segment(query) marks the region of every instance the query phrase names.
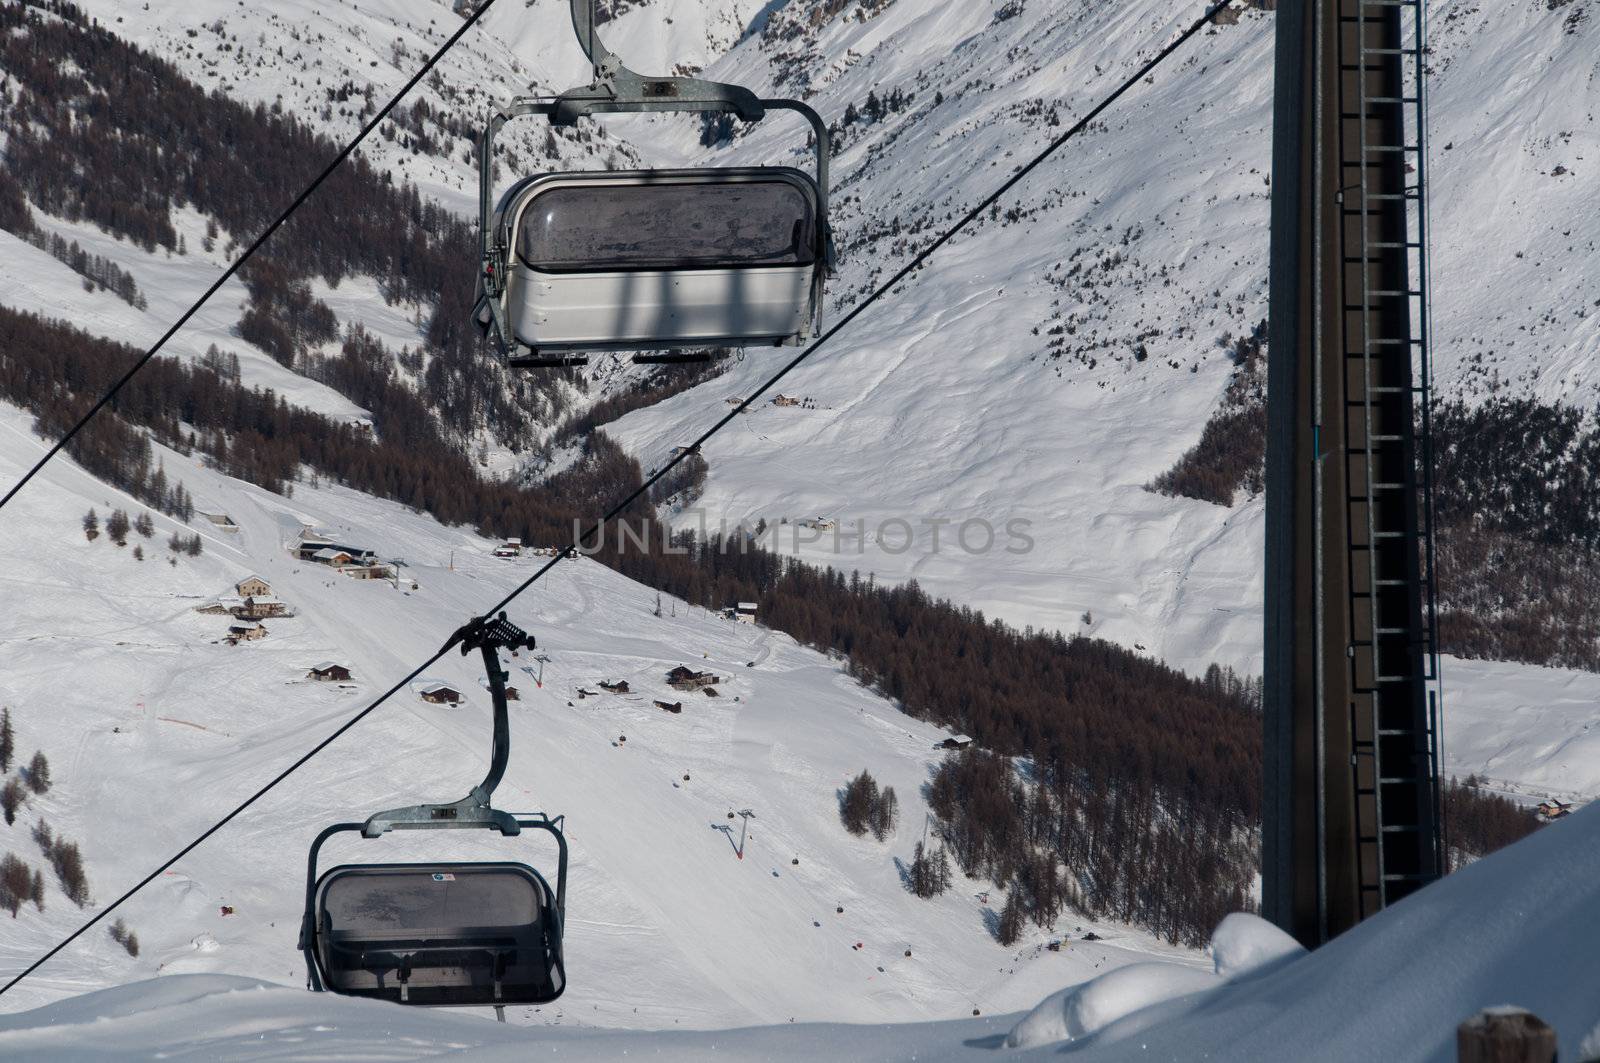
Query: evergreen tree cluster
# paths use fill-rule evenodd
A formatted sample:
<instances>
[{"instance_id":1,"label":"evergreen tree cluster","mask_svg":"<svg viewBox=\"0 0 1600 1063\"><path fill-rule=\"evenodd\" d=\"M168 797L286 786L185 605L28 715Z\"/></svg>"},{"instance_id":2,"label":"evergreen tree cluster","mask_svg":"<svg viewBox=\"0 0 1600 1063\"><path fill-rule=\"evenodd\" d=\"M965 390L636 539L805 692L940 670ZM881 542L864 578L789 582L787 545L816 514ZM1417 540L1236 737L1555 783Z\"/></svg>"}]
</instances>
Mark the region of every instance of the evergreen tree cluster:
<instances>
[{"instance_id":1,"label":"evergreen tree cluster","mask_svg":"<svg viewBox=\"0 0 1600 1063\"><path fill-rule=\"evenodd\" d=\"M1482 791L1482 780L1470 774L1464 781L1452 777L1443 788L1442 798L1449 868L1453 871L1476 859L1489 854L1540 829L1540 822L1530 809L1500 795Z\"/></svg>"},{"instance_id":2,"label":"evergreen tree cluster","mask_svg":"<svg viewBox=\"0 0 1600 1063\"><path fill-rule=\"evenodd\" d=\"M1167 800L1157 787L1109 780L1101 790L1083 790L1048 769L1030 783L1017 775L1007 758L974 747L945 760L936 771L930 790L930 808L940 820L940 833L960 869L971 878L987 878L1007 889L1012 922L1003 913L997 935L1004 945L1019 914L1042 928L1050 926L1068 906L1091 917L1112 918L1141 925L1174 943L1202 946L1224 914L1252 910L1251 888L1256 869L1254 826L1220 811Z\"/></svg>"},{"instance_id":3,"label":"evergreen tree cluster","mask_svg":"<svg viewBox=\"0 0 1600 1063\"><path fill-rule=\"evenodd\" d=\"M0 907L16 918L22 905L31 901L41 913L44 907L44 888L42 874L14 854L9 852L0 860Z\"/></svg>"},{"instance_id":4,"label":"evergreen tree cluster","mask_svg":"<svg viewBox=\"0 0 1600 1063\"><path fill-rule=\"evenodd\" d=\"M41 819L33 831L33 837L55 872L59 884L66 895L80 909L88 904L90 898L86 874L81 853L77 844L54 835L47 822Z\"/></svg>"},{"instance_id":5,"label":"evergreen tree cluster","mask_svg":"<svg viewBox=\"0 0 1600 1063\"><path fill-rule=\"evenodd\" d=\"M898 800L892 787L880 788L868 771L863 770L861 774L849 781L840 796L840 814L842 823L850 833L860 836L870 831L878 841L883 842L898 822Z\"/></svg>"},{"instance_id":6,"label":"evergreen tree cluster","mask_svg":"<svg viewBox=\"0 0 1600 1063\"><path fill-rule=\"evenodd\" d=\"M126 926L125 922L119 916L108 929L112 939L126 950L129 955L136 958L140 951L139 941L135 932Z\"/></svg>"},{"instance_id":7,"label":"evergreen tree cluster","mask_svg":"<svg viewBox=\"0 0 1600 1063\"><path fill-rule=\"evenodd\" d=\"M929 850L924 841L919 840L914 848L913 857L907 876L909 890L920 898L929 899L945 892L951 886L952 876L949 861L943 846Z\"/></svg>"},{"instance_id":8,"label":"evergreen tree cluster","mask_svg":"<svg viewBox=\"0 0 1600 1063\"><path fill-rule=\"evenodd\" d=\"M1268 323L1262 319L1248 336L1223 335L1218 344L1228 350L1234 369L1221 404L1203 428L1200 441L1149 485L1149 489L1166 495L1188 497L1230 508L1241 488L1250 497L1265 491L1266 409L1266 370L1264 354ZM1144 360L1136 350L1136 359Z\"/></svg>"}]
</instances>

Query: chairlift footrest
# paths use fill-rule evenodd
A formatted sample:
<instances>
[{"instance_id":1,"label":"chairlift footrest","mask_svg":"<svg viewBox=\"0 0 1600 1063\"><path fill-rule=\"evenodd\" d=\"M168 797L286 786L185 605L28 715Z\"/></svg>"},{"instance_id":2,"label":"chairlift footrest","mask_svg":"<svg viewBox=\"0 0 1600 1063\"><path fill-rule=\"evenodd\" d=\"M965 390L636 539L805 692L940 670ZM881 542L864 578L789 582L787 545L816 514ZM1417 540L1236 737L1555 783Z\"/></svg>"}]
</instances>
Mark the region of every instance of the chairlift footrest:
<instances>
[{"instance_id":1,"label":"chairlift footrest","mask_svg":"<svg viewBox=\"0 0 1600 1063\"><path fill-rule=\"evenodd\" d=\"M562 368L588 366L589 360L588 355L543 355L532 354L507 357L507 365L511 368Z\"/></svg>"},{"instance_id":2,"label":"chairlift footrest","mask_svg":"<svg viewBox=\"0 0 1600 1063\"><path fill-rule=\"evenodd\" d=\"M648 354L644 353L636 354L632 358L633 364L646 365L699 364L709 363L712 359L710 354L705 352L695 352L693 353L665 354Z\"/></svg>"}]
</instances>

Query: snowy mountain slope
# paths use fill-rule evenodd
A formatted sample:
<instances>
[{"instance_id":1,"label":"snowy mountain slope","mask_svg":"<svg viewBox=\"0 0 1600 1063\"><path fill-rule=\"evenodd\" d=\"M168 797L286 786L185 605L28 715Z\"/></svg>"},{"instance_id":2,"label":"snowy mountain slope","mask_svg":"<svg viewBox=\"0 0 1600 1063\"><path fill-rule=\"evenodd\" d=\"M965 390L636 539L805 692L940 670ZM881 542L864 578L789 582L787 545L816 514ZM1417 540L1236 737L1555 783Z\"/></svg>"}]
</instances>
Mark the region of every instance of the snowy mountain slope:
<instances>
[{"instance_id":1,"label":"snowy mountain slope","mask_svg":"<svg viewBox=\"0 0 1600 1063\"><path fill-rule=\"evenodd\" d=\"M567 994L555 1007L521 1010L517 1022L707 1028L745 1023L913 1020L1019 1008L1061 984L1154 953L1194 961L1127 928L1063 920L1059 932L1094 929L1106 939L1047 953L1041 931L1010 950L994 944L978 881L926 902L905 891L899 867L923 831L922 790L943 735L859 688L832 662L779 635L672 602L655 618L655 594L588 560L564 563L511 609L550 657L539 689L528 656L509 662L522 699L513 705L513 761L498 795L504 807L566 813L572 851ZM83 849L94 900L103 904L393 682L543 559L494 560L489 541L344 489L300 487L287 499L217 475L167 451L164 467L187 483L201 509L226 510L241 530L204 532L205 553L167 564L168 519L124 548L83 537L78 518L130 502L63 460L14 501L0 553L6 611L0 622L0 702L11 706L22 760L43 749L55 784L0 830L0 847L40 866L32 831L41 820ZM99 927L7 997L7 1009L158 974L227 972L297 985L304 969L294 948L307 845L322 825L406 803L456 798L480 778L488 757L488 705L478 661L451 655L426 673L467 693L462 709L431 706L407 690L132 901L123 913L144 947L132 960ZM292 557L283 549L305 522L397 558L421 589L406 594L385 581L358 582ZM223 646L228 618L194 612L248 574L260 575L299 615L266 621L267 638ZM886 843L851 838L839 823L836 792L864 767L900 795L900 827ZM0 921L0 970L17 970L84 917L51 882L44 910ZM22 414L8 408L0 425L0 475L10 481L39 449ZM403 837L378 844L330 843L325 859L424 857L430 851ZM718 699L669 691L663 673L681 663L721 674ZM519 856L532 844L434 837L448 855ZM305 680L310 666L330 658L353 668L354 688ZM745 807L755 811L743 860L719 828ZM577 697L610 678L627 678L635 694ZM652 699L685 702L681 716L662 713ZM547 846L526 854L548 867Z\"/></svg>"},{"instance_id":2,"label":"snowy mountain slope","mask_svg":"<svg viewBox=\"0 0 1600 1063\"><path fill-rule=\"evenodd\" d=\"M192 250L181 257L147 253L88 224L75 224L35 213L41 227L126 268L137 277L148 307L139 310L106 291L85 291L81 277L47 253L6 232L0 232L0 301L13 308L69 321L84 330L142 347L152 344L226 266L219 249L210 255L199 249L204 223L191 215L183 228ZM231 280L165 348L169 355L198 360L212 345L240 356L242 378L248 385L271 388L292 404L342 419L365 420L367 412L336 391L291 371L260 350L233 335L246 294L242 282ZM360 283L345 282L346 300L333 299L345 320L372 327L387 309L381 297L351 300L348 291ZM403 338L391 327L374 330L391 343L399 337L415 345L418 330Z\"/></svg>"},{"instance_id":3,"label":"snowy mountain slope","mask_svg":"<svg viewBox=\"0 0 1600 1063\"><path fill-rule=\"evenodd\" d=\"M1407 899L1314 953L1242 971L1233 980L1182 994L1167 964L1126 968L1098 981L1095 1020L1040 1039L1058 999L1046 1000L1027 1024L1032 1036L1006 1058L1053 1060L1069 1049L1084 1062L1224 1060L1240 1063L1381 1059L1398 1063L1450 1063L1456 1025L1482 1008L1520 1001L1556 1027L1564 1057L1594 1044L1600 1013L1588 988L1593 975L1594 927L1586 915L1597 899L1600 814L1591 811L1517 844ZM191 1052L228 1061L398 1059L521 1060L534 1052L565 1060L608 1060L643 1055L662 1060L749 1059L778 1060L992 1060L1020 1015L935 1023L781 1025L700 1033L667 1030L599 1033L566 1029L521 1030L450 1014L306 995L294 989L221 976L187 976L124 986L0 1019L0 1049L43 1060L182 1058ZM1189 985L1202 983L1207 972L1190 970Z\"/></svg>"},{"instance_id":4,"label":"snowy mountain slope","mask_svg":"<svg viewBox=\"0 0 1600 1063\"><path fill-rule=\"evenodd\" d=\"M1019 190L1015 203L950 249L783 385L815 400L816 409L761 409L710 448L707 522L830 516L841 523L844 542L785 544L803 557L908 579L1019 624L1095 633L1196 671L1215 661L1259 672L1259 506L1247 501L1231 511L1143 490L1193 443L1229 378L1222 338L1246 332L1264 317L1272 16L1254 10L1205 34ZM1109 9L1080 0L1024 5L917 0L868 5L659 1L626 8L601 30L612 48L641 70L710 63L707 73L777 93L801 93L842 131L833 184L844 269L832 292L842 308L1095 100L1200 10L1143 0ZM1432 98L1437 372L1444 393L1480 395L1491 378L1585 403L1599 385L1600 313L1579 263L1597 235L1581 204L1593 187L1592 24L1529 0L1492 12L1458 0L1431 5L1437 59ZM456 24L444 4L414 0L243 8L207 0L175 19L122 0L94 0L89 9L116 30L238 98L282 104L338 136L356 128L356 101L325 111L329 87L348 82L379 97ZM418 95L457 123L447 151L431 158L379 137L366 154L462 212L472 209L467 136L491 106L529 82L551 89L586 75L560 0L495 6ZM556 145L564 168L604 165L609 152L657 165L767 161L809 165L800 124L781 115L711 152L699 146L700 123L686 119L608 118L608 140ZM754 351L731 375L622 421L617 432L648 468L776 365L770 352ZM508 173L549 164L541 129L528 122L506 139ZM900 102L846 126L844 116L900 92ZM340 319L361 320L376 301L348 297ZM1012 553L1008 522L1023 521L1032 548ZM490 469L503 474L517 463L491 447ZM402 346L415 329L388 333Z\"/></svg>"},{"instance_id":5,"label":"snowy mountain slope","mask_svg":"<svg viewBox=\"0 0 1600 1063\"><path fill-rule=\"evenodd\" d=\"M1092 632L1196 670L1215 660L1259 672L1261 508L1254 500L1229 509L1151 495L1142 488L1195 442L1229 375L1220 339L1246 332L1265 316L1272 18L1247 11L1239 23L1207 33L1025 183L980 234L964 237L780 386L815 401L816 409L762 408L706 450L712 473L702 504L710 522L828 516L843 526L844 542L799 543L799 555L924 585L1017 623ZM1442 393L1481 396L1490 381L1588 405L1600 389L1600 314L1587 261L1600 230L1582 206L1596 189L1594 27L1533 1L1493 7L1443 1L1430 5L1437 61L1432 91L1435 360ZM844 270L834 292L843 307L1058 130L1102 95L1197 11L1199 5L1035 3L1004 20L993 5L900 0L872 18L838 18L795 43L748 38L709 71L720 77L805 88L829 118L899 89L915 95L903 110L849 127L835 169ZM723 397L746 394L777 360L756 351L729 376L624 420L618 434L649 462L713 417ZM951 530L972 519L1002 528L1012 518L1032 521L1032 551L951 549ZM788 129L758 129L717 158L786 160L794 138ZM936 552L931 521L949 521ZM907 550L904 520L919 534Z\"/></svg>"}]
</instances>

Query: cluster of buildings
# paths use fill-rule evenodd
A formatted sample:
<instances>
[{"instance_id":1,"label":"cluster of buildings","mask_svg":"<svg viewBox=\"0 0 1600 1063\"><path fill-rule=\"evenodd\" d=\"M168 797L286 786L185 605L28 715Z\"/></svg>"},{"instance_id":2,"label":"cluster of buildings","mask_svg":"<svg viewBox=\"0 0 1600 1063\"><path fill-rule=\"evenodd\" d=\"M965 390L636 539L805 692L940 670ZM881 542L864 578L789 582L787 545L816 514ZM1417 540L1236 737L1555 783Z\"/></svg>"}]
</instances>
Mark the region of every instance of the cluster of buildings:
<instances>
[{"instance_id":1,"label":"cluster of buildings","mask_svg":"<svg viewBox=\"0 0 1600 1063\"><path fill-rule=\"evenodd\" d=\"M234 622L229 626L225 641L231 645L244 641L253 641L267 636L267 629L260 621L265 619L292 616L293 612L287 603L274 595L269 584L258 576L251 575L235 584L232 592L196 608L204 614L233 616Z\"/></svg>"},{"instance_id":2,"label":"cluster of buildings","mask_svg":"<svg viewBox=\"0 0 1600 1063\"><path fill-rule=\"evenodd\" d=\"M395 566L381 561L373 550L339 542L313 528L304 528L291 550L302 561L325 565L347 576L357 579L381 579L390 580L395 578Z\"/></svg>"},{"instance_id":3,"label":"cluster of buildings","mask_svg":"<svg viewBox=\"0 0 1600 1063\"><path fill-rule=\"evenodd\" d=\"M493 556L500 558L515 558L525 556L555 556L561 551L554 547L537 547L525 546L520 538L508 538L493 549Z\"/></svg>"}]
</instances>

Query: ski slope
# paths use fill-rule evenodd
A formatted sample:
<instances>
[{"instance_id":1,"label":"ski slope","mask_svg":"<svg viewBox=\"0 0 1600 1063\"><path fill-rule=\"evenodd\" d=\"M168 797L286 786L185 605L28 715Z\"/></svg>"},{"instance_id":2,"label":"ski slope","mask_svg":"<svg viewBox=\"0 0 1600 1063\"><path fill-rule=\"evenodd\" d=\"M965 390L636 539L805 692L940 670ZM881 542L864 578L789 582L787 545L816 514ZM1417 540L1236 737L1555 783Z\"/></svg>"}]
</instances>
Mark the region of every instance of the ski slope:
<instances>
[{"instance_id":1,"label":"ski slope","mask_svg":"<svg viewBox=\"0 0 1600 1063\"><path fill-rule=\"evenodd\" d=\"M1056 935L1105 937L1048 953L1042 931L1005 950L989 934L1001 895L981 903L989 884L961 879L942 899L919 901L900 882L925 818L922 791L944 733L904 716L845 676L841 665L780 635L667 600L658 619L655 593L587 559L563 563L509 610L550 658L536 687L529 654L507 662L522 699L513 704L513 761L496 797L503 808L566 813L571 851L567 994L555 1007L517 1009L516 1022L693 1029L794 1021L905 1021L1020 1008L1059 985L1150 955L1201 962L1126 928L1063 918ZM164 542L175 525L158 515L153 539L87 542L78 524L87 509L139 508L63 459L53 464L9 506L0 557L8 606L0 620L0 703L11 706L21 758L45 751L54 785L0 831L0 847L41 865L31 830L40 819L83 848L94 901L104 904L423 660L466 618L485 609L544 559L495 560L491 541L345 489L300 486L285 499L162 452L167 475L184 480L201 510L226 511L240 531L202 531L206 552L169 566ZM304 975L295 945L308 844L323 825L422 800L456 800L488 767L490 709L478 659L452 654L424 673L465 693L461 708L428 705L407 688L125 907L143 948L132 960L99 928L6 997L6 1009L151 976L224 972L296 985ZM382 581L355 581L285 551L304 523L404 562L415 593ZM299 615L264 621L267 638L230 647L220 642L230 618L194 611L254 573ZM865 767L900 796L900 827L885 843L849 837L838 821L837 791ZM0 921L0 970L17 970L84 918L51 882L45 911ZM11 482L42 449L10 407L0 421L0 480ZM533 842L429 836L447 855L526 856L549 869L551 854ZM436 851L404 837L374 843L330 842L324 859L416 858ZM678 663L718 673L720 698L669 690L664 673ZM349 665L354 687L306 680L307 669L326 659ZM745 808L754 810L743 860L721 828ZM607 679L627 679L634 694L577 697ZM680 716L656 709L654 699L685 703Z\"/></svg>"},{"instance_id":2,"label":"ski slope","mask_svg":"<svg viewBox=\"0 0 1600 1063\"><path fill-rule=\"evenodd\" d=\"M1277 945L1271 928L1225 922L1216 939L1216 970L1154 962L1119 969L1075 990L1046 998L1032 1013L938 1022L882 1024L802 1023L702 1032L665 1029L608 1032L503 1026L469 1016L306 994L294 988L231 976L192 975L135 983L0 1018L0 1053L41 1060L204 1058L217 1061L454 1059L484 1063L541 1058L580 1061L645 1057L666 1061L740 1060L953 1061L1002 1058L1058 1060L1066 1050L1083 1063L1188 1063L1194 1061L1338 1063L1380 1059L1390 1063L1454 1063L1456 1025L1483 1008L1515 1002L1530 1007L1558 1031L1562 1058L1581 1059L1600 1047L1600 1010L1591 991L1596 930L1589 914L1600 897L1600 813L1587 810L1406 899L1309 956Z\"/></svg>"}]
</instances>

